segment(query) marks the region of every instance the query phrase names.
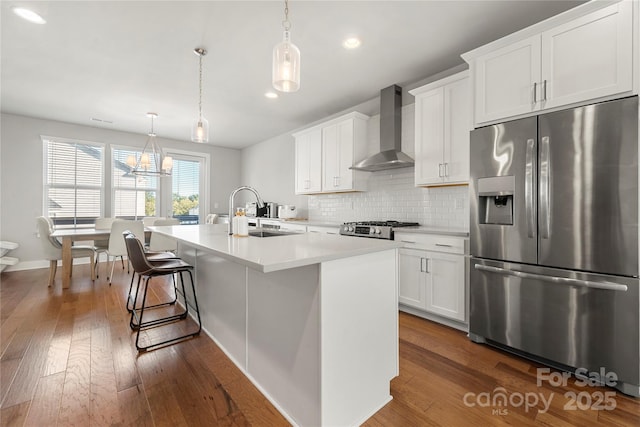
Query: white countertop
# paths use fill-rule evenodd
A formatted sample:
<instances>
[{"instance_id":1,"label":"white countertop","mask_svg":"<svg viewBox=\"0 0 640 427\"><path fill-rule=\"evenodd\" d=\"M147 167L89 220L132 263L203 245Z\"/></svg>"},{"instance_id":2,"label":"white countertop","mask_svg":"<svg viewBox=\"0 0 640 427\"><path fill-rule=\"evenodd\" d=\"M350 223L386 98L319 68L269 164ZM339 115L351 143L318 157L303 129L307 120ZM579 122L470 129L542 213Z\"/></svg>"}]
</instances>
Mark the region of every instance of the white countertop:
<instances>
[{"instance_id":1,"label":"white countertop","mask_svg":"<svg viewBox=\"0 0 640 427\"><path fill-rule=\"evenodd\" d=\"M464 229L439 227L435 226L423 225L424 226L412 227L400 227L394 228L394 232L406 232L410 233L433 234L446 235L460 237L469 237L469 231ZM340 222L325 222L311 220L271 218L260 217L261 218L256 218L262 220L277 221L294 224L298 224L308 226L331 227L339 228L344 223Z\"/></svg>"},{"instance_id":2,"label":"white countertop","mask_svg":"<svg viewBox=\"0 0 640 427\"><path fill-rule=\"evenodd\" d=\"M252 236L246 237L235 237L227 235L227 224L206 224L204 225L186 225L150 227L152 231L176 238L180 241L197 248L207 250L217 255L265 273L308 265L402 247L402 242L387 240L382 240L318 233L301 233L290 235L260 238Z\"/></svg>"}]
</instances>

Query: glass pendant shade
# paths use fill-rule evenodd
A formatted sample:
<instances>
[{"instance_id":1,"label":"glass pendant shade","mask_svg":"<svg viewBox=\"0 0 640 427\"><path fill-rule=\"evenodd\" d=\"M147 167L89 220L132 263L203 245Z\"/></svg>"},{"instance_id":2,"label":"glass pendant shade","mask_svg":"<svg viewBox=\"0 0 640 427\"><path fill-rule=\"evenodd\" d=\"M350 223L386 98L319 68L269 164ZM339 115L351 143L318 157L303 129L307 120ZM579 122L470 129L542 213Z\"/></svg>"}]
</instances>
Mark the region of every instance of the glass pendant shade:
<instances>
[{"instance_id":1,"label":"glass pendant shade","mask_svg":"<svg viewBox=\"0 0 640 427\"><path fill-rule=\"evenodd\" d=\"M203 117L199 117L194 123L192 127L191 135L191 139L193 142L197 142L201 143L208 142L209 136L209 124L207 120Z\"/></svg>"},{"instance_id":2,"label":"glass pendant shade","mask_svg":"<svg viewBox=\"0 0 640 427\"><path fill-rule=\"evenodd\" d=\"M300 50L290 40L290 35L289 31L284 31L283 41L275 46L273 52L272 82L275 89L282 92L294 92L298 90L300 86Z\"/></svg>"}]
</instances>

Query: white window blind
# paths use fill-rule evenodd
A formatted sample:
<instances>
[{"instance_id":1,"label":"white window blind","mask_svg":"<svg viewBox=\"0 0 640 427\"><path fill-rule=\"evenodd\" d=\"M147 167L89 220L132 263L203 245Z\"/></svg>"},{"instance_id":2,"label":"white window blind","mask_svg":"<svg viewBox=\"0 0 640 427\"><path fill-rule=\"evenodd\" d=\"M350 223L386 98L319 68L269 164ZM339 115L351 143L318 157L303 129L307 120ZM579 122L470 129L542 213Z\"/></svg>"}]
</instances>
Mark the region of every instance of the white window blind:
<instances>
[{"instance_id":1,"label":"white window blind","mask_svg":"<svg viewBox=\"0 0 640 427\"><path fill-rule=\"evenodd\" d=\"M174 159L172 175L172 216L181 220L181 223L198 223L200 204L200 170L201 160Z\"/></svg>"},{"instance_id":2,"label":"white window blind","mask_svg":"<svg viewBox=\"0 0 640 427\"><path fill-rule=\"evenodd\" d=\"M114 148L112 151L112 178L113 198L112 203L114 216L118 218L135 219L139 219L148 216L156 216L158 203L158 189L159 181L158 177L140 176L134 175L130 173L130 168L126 163L128 155L133 155L137 159L142 154L138 151L127 149Z\"/></svg>"},{"instance_id":3,"label":"white window blind","mask_svg":"<svg viewBox=\"0 0 640 427\"><path fill-rule=\"evenodd\" d=\"M44 215L53 218L56 225L71 225L92 224L96 218L101 216L103 201L103 169L104 147L100 145L83 142L69 141L43 137L44 147L45 187L44 196Z\"/></svg>"}]
</instances>

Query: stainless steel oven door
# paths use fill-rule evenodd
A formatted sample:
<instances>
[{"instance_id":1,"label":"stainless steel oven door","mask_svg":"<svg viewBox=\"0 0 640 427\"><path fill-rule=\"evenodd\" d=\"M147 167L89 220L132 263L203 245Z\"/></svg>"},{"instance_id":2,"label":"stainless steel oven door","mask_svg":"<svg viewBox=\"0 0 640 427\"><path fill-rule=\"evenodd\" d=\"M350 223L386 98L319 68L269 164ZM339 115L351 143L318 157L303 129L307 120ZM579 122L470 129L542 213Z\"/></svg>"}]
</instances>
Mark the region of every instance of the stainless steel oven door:
<instances>
[{"instance_id":1,"label":"stainless steel oven door","mask_svg":"<svg viewBox=\"0 0 640 427\"><path fill-rule=\"evenodd\" d=\"M616 374L621 382L635 386L635 395L640 383L639 279L607 275L591 274L567 270L470 258L470 314L469 333L570 367L585 368L592 372L598 372L601 367Z\"/></svg>"}]
</instances>

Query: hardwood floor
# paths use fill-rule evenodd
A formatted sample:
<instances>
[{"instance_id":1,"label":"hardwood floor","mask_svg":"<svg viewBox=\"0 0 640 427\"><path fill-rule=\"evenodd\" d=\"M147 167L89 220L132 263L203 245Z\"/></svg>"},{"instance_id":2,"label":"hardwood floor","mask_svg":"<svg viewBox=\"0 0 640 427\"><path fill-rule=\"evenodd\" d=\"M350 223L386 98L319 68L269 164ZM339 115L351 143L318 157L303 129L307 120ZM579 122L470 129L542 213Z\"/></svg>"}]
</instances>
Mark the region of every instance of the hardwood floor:
<instances>
[{"instance_id":1,"label":"hardwood floor","mask_svg":"<svg viewBox=\"0 0 640 427\"><path fill-rule=\"evenodd\" d=\"M3 273L0 277L0 421L2 426L284 426L289 424L206 335L146 353L137 354L125 304L130 275L118 268L111 288L103 277L92 284L86 264L75 267L71 288L62 292L60 277L53 288L47 288L48 269ZM554 386L545 380L538 387L536 376L539 365L498 350L470 342L463 333L401 312L400 319L400 375L392 381L393 400L367 421L365 426L465 426L469 425L566 426L640 426L640 399L633 399L607 388L579 387L571 377L566 385ZM164 283L154 296L161 299L169 285ZM501 389L508 399L505 406L498 406ZM578 398L572 411L571 392ZM166 326L151 333L166 334ZM601 399L605 392L613 393L607 400Z\"/></svg>"}]
</instances>

